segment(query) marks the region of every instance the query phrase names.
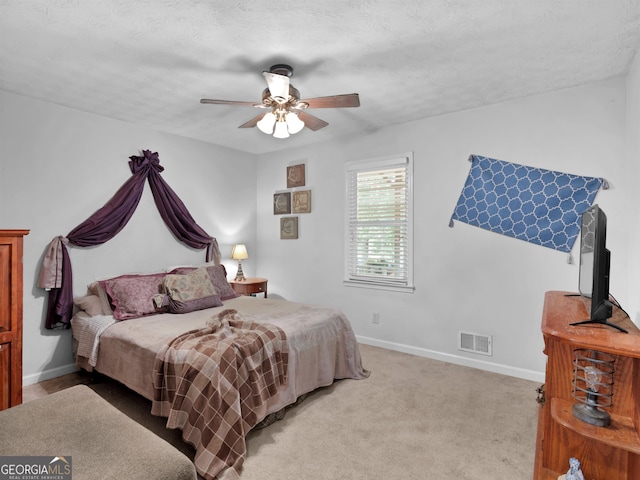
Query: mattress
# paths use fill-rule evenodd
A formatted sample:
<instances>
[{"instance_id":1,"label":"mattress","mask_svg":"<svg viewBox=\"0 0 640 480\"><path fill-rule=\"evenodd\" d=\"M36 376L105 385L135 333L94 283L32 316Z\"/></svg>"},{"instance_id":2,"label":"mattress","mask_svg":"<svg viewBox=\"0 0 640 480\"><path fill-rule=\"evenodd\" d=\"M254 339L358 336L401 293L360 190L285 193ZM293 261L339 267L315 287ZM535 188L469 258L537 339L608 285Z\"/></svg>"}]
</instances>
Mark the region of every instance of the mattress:
<instances>
[{"instance_id":1,"label":"mattress","mask_svg":"<svg viewBox=\"0 0 640 480\"><path fill-rule=\"evenodd\" d=\"M97 353L95 362L82 355L76 355L76 364L89 371L95 370L120 382L148 399L153 400L153 368L157 353L170 341L183 333L206 326L206 321L226 309L233 309L246 319L260 323L268 323L280 328L286 333L289 352L288 381L269 402L266 414L273 413L295 402L297 398L320 387L332 384L335 379L360 379L368 377L368 372L363 369L358 345L349 321L343 313L337 308L298 303L281 300L242 296L225 301L223 306L181 314L161 314L123 321L114 322L112 317L89 317L83 311L73 317L72 322L75 343L79 352L85 352L93 349ZM86 333L87 326L93 322L91 330L98 333L92 341ZM88 347L86 341L94 344Z\"/></svg>"}]
</instances>

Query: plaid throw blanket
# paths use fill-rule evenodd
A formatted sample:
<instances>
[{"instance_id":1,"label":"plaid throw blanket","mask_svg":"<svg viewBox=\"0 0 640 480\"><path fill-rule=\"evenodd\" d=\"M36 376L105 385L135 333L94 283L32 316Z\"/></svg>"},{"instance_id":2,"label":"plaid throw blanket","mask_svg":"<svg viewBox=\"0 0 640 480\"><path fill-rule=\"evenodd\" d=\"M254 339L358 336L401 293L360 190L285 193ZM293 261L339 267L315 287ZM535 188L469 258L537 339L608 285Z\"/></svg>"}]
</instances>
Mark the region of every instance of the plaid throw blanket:
<instances>
[{"instance_id":1,"label":"plaid throw blanket","mask_svg":"<svg viewBox=\"0 0 640 480\"><path fill-rule=\"evenodd\" d=\"M266 414L266 401L277 393L279 386L287 382L288 352L285 333L275 326L247 321L236 315L221 316L213 325L183 334L164 347L157 355L154 367L154 398L152 406L152 414L168 417L167 428L181 428L184 440L196 446L194 463L199 474L209 480L224 472L225 478L239 474L246 453L245 436Z\"/></svg>"}]
</instances>

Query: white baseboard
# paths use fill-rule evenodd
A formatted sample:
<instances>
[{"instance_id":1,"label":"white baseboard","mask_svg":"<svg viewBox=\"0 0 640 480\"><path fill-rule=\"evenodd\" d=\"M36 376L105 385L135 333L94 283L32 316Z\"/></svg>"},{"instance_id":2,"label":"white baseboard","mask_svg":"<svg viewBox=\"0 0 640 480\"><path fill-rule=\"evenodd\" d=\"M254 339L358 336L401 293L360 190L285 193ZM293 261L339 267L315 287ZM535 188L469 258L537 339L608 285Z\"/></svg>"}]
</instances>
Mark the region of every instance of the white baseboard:
<instances>
[{"instance_id":1,"label":"white baseboard","mask_svg":"<svg viewBox=\"0 0 640 480\"><path fill-rule=\"evenodd\" d=\"M71 373L78 371L80 369L74 364L69 364L63 366L24 376L23 377L23 386L25 386L41 382L42 381L54 378Z\"/></svg>"},{"instance_id":2,"label":"white baseboard","mask_svg":"<svg viewBox=\"0 0 640 480\"><path fill-rule=\"evenodd\" d=\"M546 380L544 372L540 372L524 369L509 366L460 356L407 345L370 338L356 335L356 338L360 343L424 357L455 364L492 372L542 383Z\"/></svg>"}]
</instances>

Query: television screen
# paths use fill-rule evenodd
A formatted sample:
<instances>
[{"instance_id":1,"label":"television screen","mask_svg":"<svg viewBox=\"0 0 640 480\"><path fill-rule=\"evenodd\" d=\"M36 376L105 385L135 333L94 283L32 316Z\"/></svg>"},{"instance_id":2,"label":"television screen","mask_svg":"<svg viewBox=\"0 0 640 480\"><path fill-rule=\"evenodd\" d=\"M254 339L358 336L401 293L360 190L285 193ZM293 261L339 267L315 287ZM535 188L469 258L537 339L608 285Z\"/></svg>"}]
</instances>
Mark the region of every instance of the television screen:
<instances>
[{"instance_id":1,"label":"television screen","mask_svg":"<svg viewBox=\"0 0 640 480\"><path fill-rule=\"evenodd\" d=\"M579 293L586 299L591 299L593 292L593 282L594 278L593 274L594 266L596 222L597 205L585 211L582 215L580 243L580 247L579 286ZM590 305L587 309L590 311Z\"/></svg>"},{"instance_id":2,"label":"television screen","mask_svg":"<svg viewBox=\"0 0 640 480\"><path fill-rule=\"evenodd\" d=\"M605 214L597 204L584 211L581 218L579 281L579 291L589 314L589 319L571 325L596 324L605 324L613 327L626 333L624 329L607 321L612 315L612 305L609 298L610 251L606 247L606 239L607 219Z\"/></svg>"}]
</instances>

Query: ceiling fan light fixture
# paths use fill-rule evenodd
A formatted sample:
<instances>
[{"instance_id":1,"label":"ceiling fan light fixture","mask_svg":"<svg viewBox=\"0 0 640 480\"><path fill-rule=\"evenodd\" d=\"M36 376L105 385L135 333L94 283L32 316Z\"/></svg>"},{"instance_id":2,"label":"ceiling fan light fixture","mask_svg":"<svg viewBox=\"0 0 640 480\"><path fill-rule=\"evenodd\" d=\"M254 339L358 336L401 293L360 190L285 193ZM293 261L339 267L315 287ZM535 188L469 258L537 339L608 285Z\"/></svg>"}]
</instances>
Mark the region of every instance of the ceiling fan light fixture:
<instances>
[{"instance_id":1,"label":"ceiling fan light fixture","mask_svg":"<svg viewBox=\"0 0 640 480\"><path fill-rule=\"evenodd\" d=\"M275 128L273 133L273 137L282 139L287 138L290 136L287 124L287 122L281 120L277 122L276 121Z\"/></svg>"},{"instance_id":2,"label":"ceiling fan light fixture","mask_svg":"<svg viewBox=\"0 0 640 480\"><path fill-rule=\"evenodd\" d=\"M256 123L256 125L260 131L266 134L272 134L274 131L274 126L276 123L276 116L273 112L269 112L264 115L262 119Z\"/></svg>"},{"instance_id":3,"label":"ceiling fan light fixture","mask_svg":"<svg viewBox=\"0 0 640 480\"><path fill-rule=\"evenodd\" d=\"M288 128L289 134L295 134L301 131L305 126L304 122L299 118L297 114L289 111L286 115L286 121Z\"/></svg>"},{"instance_id":4,"label":"ceiling fan light fixture","mask_svg":"<svg viewBox=\"0 0 640 480\"><path fill-rule=\"evenodd\" d=\"M272 65L269 71L262 71L268 87L262 91L262 103L209 99L201 99L200 103L213 104L247 106L272 110L267 113L261 113L239 126L239 128L251 128L257 126L260 131L268 135L272 135L277 138L286 138L301 131L305 127L313 131L326 127L328 123L306 112L305 109L318 108L333 108L356 107L360 106L359 97L357 93L301 99L300 92L290 83L289 79L293 73L293 68L285 64Z\"/></svg>"}]
</instances>

